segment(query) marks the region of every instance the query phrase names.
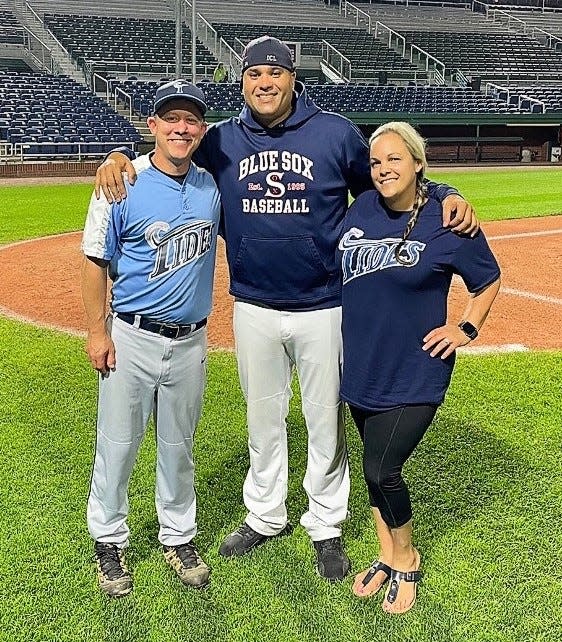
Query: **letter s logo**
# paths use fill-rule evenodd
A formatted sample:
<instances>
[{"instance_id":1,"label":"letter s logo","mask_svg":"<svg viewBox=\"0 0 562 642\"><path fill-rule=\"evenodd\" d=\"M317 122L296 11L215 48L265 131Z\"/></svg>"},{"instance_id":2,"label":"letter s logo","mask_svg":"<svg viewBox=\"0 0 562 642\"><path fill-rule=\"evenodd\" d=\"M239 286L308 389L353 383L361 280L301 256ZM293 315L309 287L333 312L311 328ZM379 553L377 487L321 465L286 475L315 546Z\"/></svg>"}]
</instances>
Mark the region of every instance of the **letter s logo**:
<instances>
[{"instance_id":1,"label":"letter s logo","mask_svg":"<svg viewBox=\"0 0 562 642\"><path fill-rule=\"evenodd\" d=\"M266 191L265 196L268 196L276 198L281 198L285 195L286 189L284 185L280 182L285 174L276 172L267 174L265 178L266 182L269 186L268 190Z\"/></svg>"}]
</instances>

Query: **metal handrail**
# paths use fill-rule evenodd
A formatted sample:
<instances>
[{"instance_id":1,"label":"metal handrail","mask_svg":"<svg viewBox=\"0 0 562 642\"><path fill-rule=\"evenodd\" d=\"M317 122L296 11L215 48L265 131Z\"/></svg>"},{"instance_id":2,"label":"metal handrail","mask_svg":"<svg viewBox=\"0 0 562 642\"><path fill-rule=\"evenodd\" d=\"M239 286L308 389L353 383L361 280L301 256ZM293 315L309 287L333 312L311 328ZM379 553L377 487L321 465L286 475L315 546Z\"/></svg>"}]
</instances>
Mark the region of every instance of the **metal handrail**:
<instances>
[{"instance_id":1,"label":"metal handrail","mask_svg":"<svg viewBox=\"0 0 562 642\"><path fill-rule=\"evenodd\" d=\"M337 49L327 41L323 39L321 42L321 61L336 73L340 75L339 76L343 81L350 82L352 73L352 65L350 60ZM333 65L328 58L328 54L330 51L334 53L339 63L339 68ZM347 63L347 76L344 72L344 64Z\"/></svg>"},{"instance_id":2,"label":"metal handrail","mask_svg":"<svg viewBox=\"0 0 562 642\"><path fill-rule=\"evenodd\" d=\"M365 16L364 20L367 24L367 29L368 33L371 33L372 19L370 15L366 12L358 7L347 0L345 0L342 4L344 16L347 17L349 6L355 13L355 23L358 27L359 23L359 15Z\"/></svg>"},{"instance_id":3,"label":"metal handrail","mask_svg":"<svg viewBox=\"0 0 562 642\"><path fill-rule=\"evenodd\" d=\"M413 64L414 50L419 51L425 59L426 65L426 71L429 71L429 59L433 60L435 64L435 68L434 69L436 80L438 84L444 84L445 76L445 72L446 68L444 63L428 52L424 50L415 44L410 44L410 62L412 62Z\"/></svg>"},{"instance_id":4,"label":"metal handrail","mask_svg":"<svg viewBox=\"0 0 562 642\"><path fill-rule=\"evenodd\" d=\"M392 42L392 36L395 36L396 40L402 43L402 57L406 57L406 41L405 37L385 24L376 20L374 38L378 37L380 30L384 33L388 32L388 40L387 44L390 49Z\"/></svg>"}]
</instances>

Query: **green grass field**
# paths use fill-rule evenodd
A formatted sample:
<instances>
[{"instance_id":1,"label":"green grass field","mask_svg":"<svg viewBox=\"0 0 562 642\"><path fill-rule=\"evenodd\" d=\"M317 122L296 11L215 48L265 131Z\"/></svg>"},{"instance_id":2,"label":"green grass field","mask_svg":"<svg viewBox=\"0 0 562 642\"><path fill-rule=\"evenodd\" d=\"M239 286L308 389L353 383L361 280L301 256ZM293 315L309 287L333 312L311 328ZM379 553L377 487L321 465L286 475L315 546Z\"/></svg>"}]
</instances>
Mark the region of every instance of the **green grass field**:
<instances>
[{"instance_id":1,"label":"green grass field","mask_svg":"<svg viewBox=\"0 0 562 642\"><path fill-rule=\"evenodd\" d=\"M248 462L243 403L232 353L210 353L205 407L196 438L199 550L212 567L212 586L203 592L182 588L164 562L158 544L154 497L155 448L150 433L143 445L130 487L132 537L128 557L135 579L135 590L129 597L111 602L97 591L90 541L85 526L85 509L95 437L96 381L83 352L81 339L0 318L0 578L0 642L363 642L368 639L389 642L549 642L562 639L562 461L560 454L562 352L460 357L446 403L406 469L414 504L417 544L421 552L425 574L414 610L403 616L388 617L380 609L381 596L362 602L351 595L352 578L332 586L315 575L313 549L300 526L290 537L274 540L245 559L225 560L217 555L218 544L245 516L240 493ZM62 187L0 188L2 243L81 228L90 191L86 184ZM350 514L343 531L354 572L364 568L377 554L361 470L361 447L352 425L347 422L352 475ZM306 434L296 386L288 421L290 453L289 515L295 525L307 502L301 484L306 458ZM438 178L458 186L477 205L481 218L504 218L489 195L501 196L502 180L493 172L480 176L476 193L470 185L472 175L440 173ZM518 175L507 207L518 215L560 213L560 200L544 210L539 189L532 209L515 210L532 189L527 183L528 171Z\"/></svg>"}]
</instances>

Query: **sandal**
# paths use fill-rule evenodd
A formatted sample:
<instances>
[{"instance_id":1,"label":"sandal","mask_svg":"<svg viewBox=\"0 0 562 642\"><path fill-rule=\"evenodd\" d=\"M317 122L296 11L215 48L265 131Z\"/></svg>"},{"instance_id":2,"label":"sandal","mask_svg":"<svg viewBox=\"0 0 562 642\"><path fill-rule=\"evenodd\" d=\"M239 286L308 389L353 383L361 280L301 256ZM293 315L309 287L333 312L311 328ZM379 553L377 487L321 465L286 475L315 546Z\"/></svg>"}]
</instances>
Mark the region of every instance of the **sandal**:
<instances>
[{"instance_id":1,"label":"sandal","mask_svg":"<svg viewBox=\"0 0 562 642\"><path fill-rule=\"evenodd\" d=\"M385 572L386 577L375 591L364 595L353 592L358 597L363 597L365 598L370 597L378 593L383 586L390 578L392 571L391 567L379 560L375 560L369 568L365 576L361 581L361 587L366 588L378 572Z\"/></svg>"},{"instance_id":2,"label":"sandal","mask_svg":"<svg viewBox=\"0 0 562 642\"><path fill-rule=\"evenodd\" d=\"M405 572L397 571L392 569L390 577L390 585L385 599L389 604L393 604L396 600L401 582L414 582L414 595L412 600L408 606L404 610L394 613L404 613L411 609L414 604L416 599L417 585L422 580L422 573L420 570Z\"/></svg>"}]
</instances>

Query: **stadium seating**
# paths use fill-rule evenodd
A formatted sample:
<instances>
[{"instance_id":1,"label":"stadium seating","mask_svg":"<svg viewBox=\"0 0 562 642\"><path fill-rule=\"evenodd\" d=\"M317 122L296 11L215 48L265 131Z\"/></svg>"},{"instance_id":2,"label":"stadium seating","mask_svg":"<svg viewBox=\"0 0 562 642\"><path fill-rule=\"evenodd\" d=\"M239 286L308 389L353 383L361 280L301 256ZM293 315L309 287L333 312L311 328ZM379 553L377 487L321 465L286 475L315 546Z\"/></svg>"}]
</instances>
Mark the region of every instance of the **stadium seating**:
<instances>
[{"instance_id":1,"label":"stadium seating","mask_svg":"<svg viewBox=\"0 0 562 642\"><path fill-rule=\"evenodd\" d=\"M508 104L499 98L486 97L483 93L469 88L430 86L379 86L355 84L345 85L309 85L308 90L309 95L321 108L331 111L347 113L377 112L390 113L402 112L415 113L514 113L520 110L516 107ZM201 88L205 91L208 104L210 109L221 112L237 112L243 107L243 101L238 83L223 84L200 83ZM140 81L127 81L116 85L132 97L134 111L140 116L146 116L151 111L156 83L148 83Z\"/></svg>"},{"instance_id":2,"label":"stadium seating","mask_svg":"<svg viewBox=\"0 0 562 642\"><path fill-rule=\"evenodd\" d=\"M522 35L510 33L464 33L460 34L440 32L416 31L402 31L408 44L415 44L442 61L449 70L461 69L465 74L476 75L484 79L511 77L520 78L534 78L539 74L550 74L557 71L562 74L562 53L546 47L534 39Z\"/></svg>"},{"instance_id":3,"label":"stadium seating","mask_svg":"<svg viewBox=\"0 0 562 642\"><path fill-rule=\"evenodd\" d=\"M0 45L23 45L25 41L23 28L18 22L14 15L10 10L4 9L0 9Z\"/></svg>"},{"instance_id":4,"label":"stadium seating","mask_svg":"<svg viewBox=\"0 0 562 642\"><path fill-rule=\"evenodd\" d=\"M534 112L540 111L540 106L531 104L525 97L528 96L544 103L545 111L547 113L553 112L562 113L562 83L549 85L533 84L524 84L508 82L501 85L507 88L497 92L497 97L501 100L508 101L509 104L518 104L521 98L522 107L528 106L529 109Z\"/></svg>"},{"instance_id":5,"label":"stadium seating","mask_svg":"<svg viewBox=\"0 0 562 642\"><path fill-rule=\"evenodd\" d=\"M379 71L384 70L389 78L414 77L419 70L407 60L388 48L372 36L361 29L300 26L280 26L272 25L267 28L267 34L286 41L296 41L301 43L301 55L319 56L321 52L321 41L325 40L350 60L355 78L375 77ZM243 43L264 34L263 25L253 25L242 23L212 23L217 33L236 50L237 40Z\"/></svg>"},{"instance_id":6,"label":"stadium seating","mask_svg":"<svg viewBox=\"0 0 562 642\"><path fill-rule=\"evenodd\" d=\"M141 136L131 123L114 111L110 106L84 87L67 77L36 73L18 73L0 72L0 139L13 144L21 144L25 155L67 153L77 153L79 143L82 153L101 154L118 143L133 143L141 141Z\"/></svg>"},{"instance_id":7,"label":"stadium seating","mask_svg":"<svg viewBox=\"0 0 562 642\"><path fill-rule=\"evenodd\" d=\"M149 70L151 65L174 65L175 51L175 25L173 21L109 16L86 16L55 14L44 14L45 23L81 67L86 61L97 62L96 68L108 71L122 68L124 62L130 63L127 68L129 72ZM196 51L198 65L203 70L216 65L217 61L205 46L197 40ZM191 58L191 32L184 26L182 33L184 65L188 65Z\"/></svg>"}]
</instances>

